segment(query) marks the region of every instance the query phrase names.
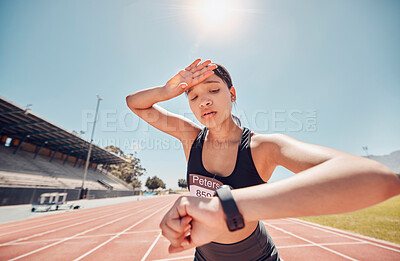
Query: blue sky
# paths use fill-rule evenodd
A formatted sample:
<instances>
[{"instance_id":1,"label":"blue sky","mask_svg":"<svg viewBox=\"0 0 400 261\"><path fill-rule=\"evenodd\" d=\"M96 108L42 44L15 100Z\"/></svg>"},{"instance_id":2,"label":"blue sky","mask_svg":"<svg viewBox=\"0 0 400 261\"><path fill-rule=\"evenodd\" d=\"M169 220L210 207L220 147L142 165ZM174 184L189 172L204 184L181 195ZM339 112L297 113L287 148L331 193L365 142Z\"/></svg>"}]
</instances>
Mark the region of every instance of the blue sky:
<instances>
[{"instance_id":1,"label":"blue sky","mask_svg":"<svg viewBox=\"0 0 400 261\"><path fill-rule=\"evenodd\" d=\"M368 146L370 154L381 155L400 149L399 121L400 99L400 1L339 0L331 1L264 1L258 0L236 1L209 1L199 7L200 1L181 0L171 1L135 1L125 0L103 1L0 0L0 95L22 106L32 104L32 111L69 130L86 130L83 138L90 139L97 93L104 99L101 103L99 119L95 134L95 142L101 146L116 145L128 153L134 148L147 171L146 177L157 175L165 181L168 187L177 188L177 179L185 177L186 163L181 147L175 139L152 128L132 114L125 105L125 96L140 89L162 85L180 69L185 67L196 58L209 59L224 65L230 72L237 91L237 103L233 112L241 118L244 125L259 133L284 133L303 141L330 147L358 155L366 155L361 146ZM193 119L186 97L182 96L159 104L165 108ZM279 167L270 180L275 181L290 176L291 172Z\"/></svg>"}]
</instances>

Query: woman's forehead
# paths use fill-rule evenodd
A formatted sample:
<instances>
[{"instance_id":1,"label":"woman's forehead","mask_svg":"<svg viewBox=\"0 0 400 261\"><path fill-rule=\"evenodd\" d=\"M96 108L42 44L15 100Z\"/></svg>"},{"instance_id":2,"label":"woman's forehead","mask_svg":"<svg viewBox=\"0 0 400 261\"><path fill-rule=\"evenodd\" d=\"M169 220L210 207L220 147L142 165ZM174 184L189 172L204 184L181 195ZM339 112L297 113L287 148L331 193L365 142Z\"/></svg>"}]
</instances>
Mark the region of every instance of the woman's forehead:
<instances>
[{"instance_id":1,"label":"woman's forehead","mask_svg":"<svg viewBox=\"0 0 400 261\"><path fill-rule=\"evenodd\" d=\"M217 76L216 75L212 75L202 82L198 84L193 86L187 90L187 94L188 94L193 90L202 88L206 87L210 84L225 84L223 80Z\"/></svg>"},{"instance_id":2,"label":"woman's forehead","mask_svg":"<svg viewBox=\"0 0 400 261\"><path fill-rule=\"evenodd\" d=\"M223 83L223 80L215 74L214 74L210 76L202 83L209 81L217 81Z\"/></svg>"}]
</instances>

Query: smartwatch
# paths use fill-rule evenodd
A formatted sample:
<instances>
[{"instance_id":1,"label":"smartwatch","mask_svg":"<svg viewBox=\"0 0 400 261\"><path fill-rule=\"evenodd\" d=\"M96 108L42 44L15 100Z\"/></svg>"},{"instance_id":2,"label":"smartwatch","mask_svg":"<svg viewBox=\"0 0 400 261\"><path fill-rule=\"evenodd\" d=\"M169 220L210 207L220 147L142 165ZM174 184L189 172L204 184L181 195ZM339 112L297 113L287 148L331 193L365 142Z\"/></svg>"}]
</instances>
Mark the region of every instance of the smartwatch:
<instances>
[{"instance_id":1,"label":"smartwatch","mask_svg":"<svg viewBox=\"0 0 400 261\"><path fill-rule=\"evenodd\" d=\"M220 201L225 214L227 227L231 232L244 228L245 225L243 217L239 211L235 202L229 186L227 185L223 185L215 191Z\"/></svg>"}]
</instances>

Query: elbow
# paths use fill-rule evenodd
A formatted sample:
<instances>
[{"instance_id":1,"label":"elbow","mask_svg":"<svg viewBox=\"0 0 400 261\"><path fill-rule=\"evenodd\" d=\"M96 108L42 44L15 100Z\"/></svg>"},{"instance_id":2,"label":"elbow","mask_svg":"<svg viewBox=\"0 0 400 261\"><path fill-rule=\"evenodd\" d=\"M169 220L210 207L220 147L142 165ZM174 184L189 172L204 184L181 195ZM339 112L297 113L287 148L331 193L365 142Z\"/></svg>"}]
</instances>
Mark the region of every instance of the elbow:
<instances>
[{"instance_id":1,"label":"elbow","mask_svg":"<svg viewBox=\"0 0 400 261\"><path fill-rule=\"evenodd\" d=\"M140 107L142 106L142 102L140 102L140 97L134 95L137 93L134 93L129 95L126 98L126 103L127 105L130 109L132 111L136 114L137 114L136 111L138 111L148 109L152 107L152 105L148 107Z\"/></svg>"},{"instance_id":2,"label":"elbow","mask_svg":"<svg viewBox=\"0 0 400 261\"><path fill-rule=\"evenodd\" d=\"M129 108L133 111L135 108L133 105L133 100L132 102L133 98L132 100L132 94L131 94L127 96L126 99L126 103Z\"/></svg>"},{"instance_id":3,"label":"elbow","mask_svg":"<svg viewBox=\"0 0 400 261\"><path fill-rule=\"evenodd\" d=\"M400 176L390 171L390 173L386 173L383 175L386 175L388 189L387 190L388 194L388 198L399 195L400 193Z\"/></svg>"},{"instance_id":4,"label":"elbow","mask_svg":"<svg viewBox=\"0 0 400 261\"><path fill-rule=\"evenodd\" d=\"M383 192L386 199L396 196L400 194L400 176L396 174L387 167L382 164L378 163L377 169L376 172L379 176L382 181L383 186L384 190Z\"/></svg>"},{"instance_id":5,"label":"elbow","mask_svg":"<svg viewBox=\"0 0 400 261\"><path fill-rule=\"evenodd\" d=\"M391 169L384 165L374 160L363 158L356 164L354 164L358 170L356 171L369 181L368 182L369 189L375 191L377 196L379 195L380 200L383 201L400 194L400 176L395 174ZM355 158L353 158L353 162L355 162Z\"/></svg>"},{"instance_id":6,"label":"elbow","mask_svg":"<svg viewBox=\"0 0 400 261\"><path fill-rule=\"evenodd\" d=\"M130 106L130 101L131 95L127 95L129 96L126 96L126 103L129 108Z\"/></svg>"}]
</instances>

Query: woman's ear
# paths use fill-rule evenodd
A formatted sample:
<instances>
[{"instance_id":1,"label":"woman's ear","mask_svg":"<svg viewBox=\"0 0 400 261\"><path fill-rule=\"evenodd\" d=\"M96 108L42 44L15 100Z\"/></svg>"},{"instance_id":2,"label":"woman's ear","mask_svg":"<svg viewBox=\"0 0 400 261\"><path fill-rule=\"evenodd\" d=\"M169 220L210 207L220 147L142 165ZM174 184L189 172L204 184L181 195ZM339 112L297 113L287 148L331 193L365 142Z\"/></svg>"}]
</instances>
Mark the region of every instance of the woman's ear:
<instances>
[{"instance_id":1,"label":"woman's ear","mask_svg":"<svg viewBox=\"0 0 400 261\"><path fill-rule=\"evenodd\" d=\"M233 102L237 101L236 100L236 91L234 87L233 86L230 88L231 100Z\"/></svg>"}]
</instances>

